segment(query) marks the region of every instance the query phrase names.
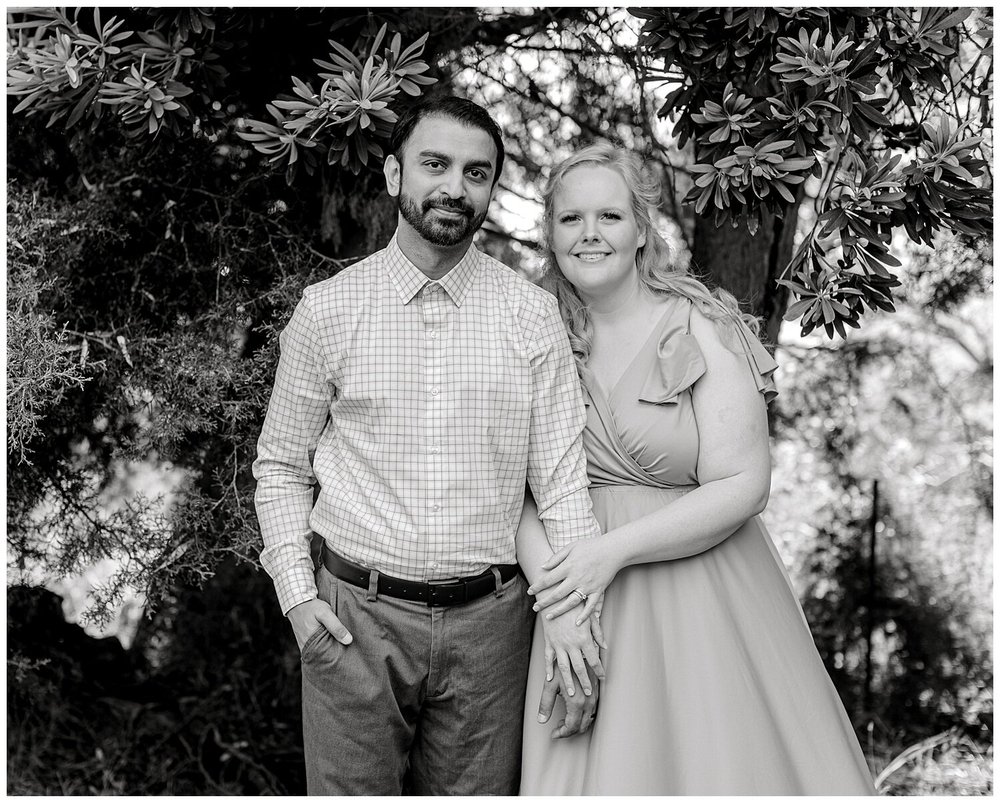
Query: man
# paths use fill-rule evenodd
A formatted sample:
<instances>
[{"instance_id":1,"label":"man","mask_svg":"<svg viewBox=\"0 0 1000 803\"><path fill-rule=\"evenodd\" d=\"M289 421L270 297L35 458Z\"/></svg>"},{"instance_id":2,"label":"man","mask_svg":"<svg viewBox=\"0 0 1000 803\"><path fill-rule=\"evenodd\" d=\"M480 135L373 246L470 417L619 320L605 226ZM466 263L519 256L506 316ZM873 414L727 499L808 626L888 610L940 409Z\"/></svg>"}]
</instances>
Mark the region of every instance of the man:
<instances>
[{"instance_id":1,"label":"man","mask_svg":"<svg viewBox=\"0 0 1000 803\"><path fill-rule=\"evenodd\" d=\"M524 578L517 572L514 537L527 478L553 549L600 532L590 510L582 446L583 404L565 330L552 297L471 246L496 188L504 155L501 133L485 109L459 98L439 98L410 109L396 125L384 169L388 192L399 200L398 231L385 249L306 290L281 338L281 356L254 469L258 482L256 504L265 546L261 556L302 652L304 737L308 787L310 794L399 794L404 787L416 794L517 794L525 684L533 616ZM576 646L576 674L586 693L591 688L581 656L597 662L588 628L572 623L579 610L544 625L548 636ZM597 694L571 695L572 678L565 678L568 732L589 724ZM315 572L309 551L312 532L323 538L321 564Z\"/></svg>"}]
</instances>

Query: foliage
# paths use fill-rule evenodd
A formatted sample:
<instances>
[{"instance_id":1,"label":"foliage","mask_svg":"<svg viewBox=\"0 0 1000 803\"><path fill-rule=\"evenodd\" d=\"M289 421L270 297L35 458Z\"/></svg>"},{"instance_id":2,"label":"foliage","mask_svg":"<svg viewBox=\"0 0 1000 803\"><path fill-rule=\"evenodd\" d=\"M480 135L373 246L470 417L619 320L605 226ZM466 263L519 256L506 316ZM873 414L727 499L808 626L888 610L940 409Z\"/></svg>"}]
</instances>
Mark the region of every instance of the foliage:
<instances>
[{"instance_id":1,"label":"foliage","mask_svg":"<svg viewBox=\"0 0 1000 803\"><path fill-rule=\"evenodd\" d=\"M804 343L783 347L782 384L777 423L783 435L776 453L778 465L767 515L773 532L784 533L783 553L792 557L792 572L818 647L857 727L865 743L883 745L896 755L917 741L950 731L954 744L935 758L938 767L952 760L969 769L984 762L973 754L992 739L992 521L991 326L982 316L990 301L973 295L942 310L923 301L940 295L950 280L946 269L929 276L918 263L909 271L923 275L922 292L903 302L898 315L870 327L854 340L833 348ZM939 251L978 275L972 284L990 285L991 263L973 259L978 247L957 241L939 245ZM885 770L889 762L879 759L875 771ZM894 783L903 784L903 761ZM973 748L955 746L962 739Z\"/></svg>"},{"instance_id":2,"label":"foliage","mask_svg":"<svg viewBox=\"0 0 1000 803\"><path fill-rule=\"evenodd\" d=\"M260 213L259 176L224 177L233 164L222 159L213 171L204 165L203 179L229 185L225 191L165 187L159 170L137 171L138 153L125 146L121 162L89 171L100 187L72 202L52 206L52 218L12 218L8 246L16 266L17 244L30 237L49 282L50 317L64 323L62 347L87 358L87 386L67 382L32 423L45 437L45 447L27 463L11 467L8 479L8 542L20 566L60 577L108 555L122 560L120 573L99 595L93 615L103 616L128 586L144 590L153 602L178 583L201 583L227 555L253 556L259 536L252 512L248 471L276 348L275 330L319 261L302 241L286 238L281 217ZM166 461L186 480L181 498L118 498L115 477L131 465L151 459ZM49 377L56 365L41 348L20 352L23 377ZM132 276L119 293L109 293L100 266L107 263ZM9 195L15 208L30 209L32 191L12 186ZM282 309L271 326L249 330L253 315L270 316L273 305ZM258 286L263 255L269 254L268 285ZM137 213L120 215L122 203ZM34 393L46 387L36 381Z\"/></svg>"},{"instance_id":3,"label":"foliage","mask_svg":"<svg viewBox=\"0 0 1000 803\"><path fill-rule=\"evenodd\" d=\"M246 121L247 131L239 134L269 157L269 163L285 167L288 183L292 182L296 165L301 155L307 171L312 172L325 150L327 164L339 164L357 174L369 165L369 158L381 159L385 156L377 140L388 140L398 116L390 107L400 92L413 96L420 95L420 86L431 84L436 80L424 75L429 66L418 58L427 39L427 33L403 51L401 36L397 33L381 55L379 50L386 35L387 26L383 24L372 43L364 62L335 40L330 40L330 62L316 59L315 63L324 70L317 74L323 82L319 90L293 76L294 97L284 96L266 107L278 125L251 120Z\"/></svg>"},{"instance_id":4,"label":"foliage","mask_svg":"<svg viewBox=\"0 0 1000 803\"><path fill-rule=\"evenodd\" d=\"M8 454L22 463L29 462L32 445L42 433L39 423L49 409L59 404L64 394L74 388L80 388L87 377L87 351L68 344L65 328L60 328L42 301L53 291L54 277L44 277L45 262L52 256L44 251L42 231L56 224L52 211L35 197L23 197L11 187L8 192L7 327L7 400Z\"/></svg>"},{"instance_id":5,"label":"foliage","mask_svg":"<svg viewBox=\"0 0 1000 803\"><path fill-rule=\"evenodd\" d=\"M681 145L693 143L696 179L686 199L701 214L713 214L717 223L743 224L754 234L767 214L795 214L810 176L815 181L815 222L786 268L782 283L792 290L795 300L786 313L787 320L800 319L803 335L821 326L829 337L857 327L866 310L892 310L899 262L889 251L894 231L902 230L914 241L930 245L936 233L945 229L976 236L991 231L992 179L988 172L989 151L982 137L992 124L991 12L984 9L973 22L970 9L923 8L849 9L761 8L636 9L631 12L644 21L639 48L650 64L645 80L676 83L658 113L671 118Z\"/></svg>"},{"instance_id":6,"label":"foliage","mask_svg":"<svg viewBox=\"0 0 1000 803\"><path fill-rule=\"evenodd\" d=\"M227 74L215 65L219 56L210 39L216 27L211 17L197 10L190 10L191 20L185 26L168 27L173 20L166 14L153 21L161 24L143 31L130 30L123 19L114 17L102 22L101 9L94 7L90 24L81 20L81 8L69 10L41 8L23 12L23 19L8 23L8 93L23 98L13 112L48 116L46 126L61 123L68 129L82 123L93 129L112 110L130 137L155 136L166 130L179 135L185 122L199 113L210 114L211 89L219 89ZM192 84L202 85L206 90L195 94Z\"/></svg>"},{"instance_id":7,"label":"foliage","mask_svg":"<svg viewBox=\"0 0 1000 803\"><path fill-rule=\"evenodd\" d=\"M61 122L68 130L83 122L93 131L111 107L129 137L158 136L164 129L176 137L201 128L202 117L225 125L219 100L230 72L221 62L216 35L220 29L213 12L199 8L157 12L147 30L130 30L124 19L114 15L104 23L96 6L90 24L80 19L81 10L33 9L20 13L23 18L8 24L8 93L22 98L13 113L48 114L47 127ZM285 171L290 184L300 158L312 173L319 157L357 173L384 154L377 141L387 139L397 116L391 107L401 92L414 97L434 79L424 75L429 66L419 59L427 34L404 49L398 32L382 47L388 28L384 24L373 39L363 60L338 41L330 40L330 62L315 58L323 82L318 92L292 75L295 96L283 96L266 106L277 125L247 118L241 135Z\"/></svg>"}]
</instances>

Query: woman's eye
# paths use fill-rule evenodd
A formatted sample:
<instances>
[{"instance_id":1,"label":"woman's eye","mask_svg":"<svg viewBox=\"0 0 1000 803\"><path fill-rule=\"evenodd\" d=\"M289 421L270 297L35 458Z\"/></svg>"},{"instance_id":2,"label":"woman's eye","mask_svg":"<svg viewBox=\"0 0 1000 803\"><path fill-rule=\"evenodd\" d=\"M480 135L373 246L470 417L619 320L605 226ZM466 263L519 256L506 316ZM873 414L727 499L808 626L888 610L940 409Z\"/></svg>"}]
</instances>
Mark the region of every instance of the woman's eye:
<instances>
[{"instance_id":1,"label":"woman's eye","mask_svg":"<svg viewBox=\"0 0 1000 803\"><path fill-rule=\"evenodd\" d=\"M563 224L572 222L578 219L578 216L571 214L566 214L559 217L558 221Z\"/></svg>"},{"instance_id":2,"label":"woman's eye","mask_svg":"<svg viewBox=\"0 0 1000 803\"><path fill-rule=\"evenodd\" d=\"M607 212L603 214L606 219L615 220L622 220L622 215L617 212Z\"/></svg>"}]
</instances>

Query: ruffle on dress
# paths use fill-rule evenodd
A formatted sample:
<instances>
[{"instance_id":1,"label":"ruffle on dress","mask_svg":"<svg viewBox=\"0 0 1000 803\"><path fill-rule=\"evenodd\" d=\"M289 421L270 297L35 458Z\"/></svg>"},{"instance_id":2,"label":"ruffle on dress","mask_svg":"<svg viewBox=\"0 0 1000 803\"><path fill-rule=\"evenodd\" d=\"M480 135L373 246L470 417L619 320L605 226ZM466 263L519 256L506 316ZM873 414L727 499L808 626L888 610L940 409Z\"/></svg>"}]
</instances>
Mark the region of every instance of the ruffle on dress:
<instances>
[{"instance_id":1,"label":"ruffle on dress","mask_svg":"<svg viewBox=\"0 0 1000 803\"><path fill-rule=\"evenodd\" d=\"M640 401L657 404L677 403L680 394L689 389L707 370L705 360L696 338L688 330L690 314L681 321L672 322L663 330L657 345L657 360L646 378L639 396ZM773 375L778 366L776 362L744 322L734 317L736 331L741 341L743 353L751 370L758 391L764 395L765 403L769 405L778 394Z\"/></svg>"}]
</instances>

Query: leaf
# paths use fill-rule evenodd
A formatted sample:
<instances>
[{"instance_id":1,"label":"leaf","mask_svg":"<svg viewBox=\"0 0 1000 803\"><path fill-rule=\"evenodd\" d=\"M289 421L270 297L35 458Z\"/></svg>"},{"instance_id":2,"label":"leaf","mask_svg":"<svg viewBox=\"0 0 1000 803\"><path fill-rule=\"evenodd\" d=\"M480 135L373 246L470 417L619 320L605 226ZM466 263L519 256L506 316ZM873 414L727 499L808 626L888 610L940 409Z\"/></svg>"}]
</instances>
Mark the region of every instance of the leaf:
<instances>
[{"instance_id":1,"label":"leaf","mask_svg":"<svg viewBox=\"0 0 1000 803\"><path fill-rule=\"evenodd\" d=\"M66 124L67 129L74 126L81 118L96 96L100 88L100 84L95 82L91 89L84 93L71 112Z\"/></svg>"},{"instance_id":2,"label":"leaf","mask_svg":"<svg viewBox=\"0 0 1000 803\"><path fill-rule=\"evenodd\" d=\"M880 126L889 126L892 122L867 102L857 102L855 106L856 111L873 123Z\"/></svg>"},{"instance_id":3,"label":"leaf","mask_svg":"<svg viewBox=\"0 0 1000 803\"><path fill-rule=\"evenodd\" d=\"M810 156L801 158L784 159L779 165L780 170L795 171L806 169L812 167L816 161L815 157Z\"/></svg>"},{"instance_id":4,"label":"leaf","mask_svg":"<svg viewBox=\"0 0 1000 803\"><path fill-rule=\"evenodd\" d=\"M956 26L963 22L971 14L972 8L960 8L940 21L935 23L934 28L938 31L943 31Z\"/></svg>"},{"instance_id":5,"label":"leaf","mask_svg":"<svg viewBox=\"0 0 1000 803\"><path fill-rule=\"evenodd\" d=\"M371 47L371 52L373 53L378 50L386 34L388 27L388 23L383 23L383 24L376 35Z\"/></svg>"},{"instance_id":6,"label":"leaf","mask_svg":"<svg viewBox=\"0 0 1000 803\"><path fill-rule=\"evenodd\" d=\"M668 94L664 102L657 112L658 117L664 117L669 113L687 105L693 92L693 88L682 85Z\"/></svg>"},{"instance_id":7,"label":"leaf","mask_svg":"<svg viewBox=\"0 0 1000 803\"><path fill-rule=\"evenodd\" d=\"M355 54L339 43L334 40L327 40L337 55L331 52L331 57L336 59L336 55L348 67L359 73L362 68L361 62Z\"/></svg>"},{"instance_id":8,"label":"leaf","mask_svg":"<svg viewBox=\"0 0 1000 803\"><path fill-rule=\"evenodd\" d=\"M128 351L125 337L122 335L116 335L116 341L123 356L127 364L131 367L134 367Z\"/></svg>"},{"instance_id":9,"label":"leaf","mask_svg":"<svg viewBox=\"0 0 1000 803\"><path fill-rule=\"evenodd\" d=\"M779 180L772 183L771 186L777 193L781 195L784 200L789 203L794 203L794 195L790 192L782 181Z\"/></svg>"},{"instance_id":10,"label":"leaf","mask_svg":"<svg viewBox=\"0 0 1000 803\"><path fill-rule=\"evenodd\" d=\"M790 321L798 319L802 314L812 306L815 302L813 298L806 298L808 299L803 299L791 305L783 316L783 320Z\"/></svg>"},{"instance_id":11,"label":"leaf","mask_svg":"<svg viewBox=\"0 0 1000 803\"><path fill-rule=\"evenodd\" d=\"M425 33L418 39L401 53L399 57L399 62L406 62L422 50L429 37L429 32Z\"/></svg>"},{"instance_id":12,"label":"leaf","mask_svg":"<svg viewBox=\"0 0 1000 803\"><path fill-rule=\"evenodd\" d=\"M820 299L820 303L823 315L824 322L828 324L832 323L835 317L833 309L829 301L825 299Z\"/></svg>"}]
</instances>

